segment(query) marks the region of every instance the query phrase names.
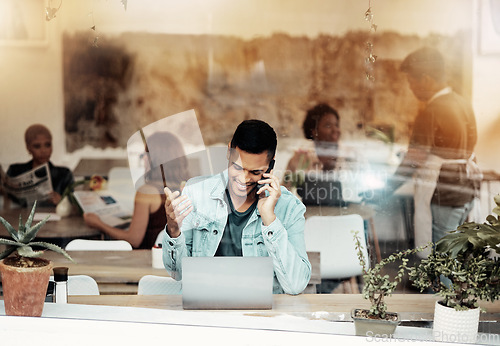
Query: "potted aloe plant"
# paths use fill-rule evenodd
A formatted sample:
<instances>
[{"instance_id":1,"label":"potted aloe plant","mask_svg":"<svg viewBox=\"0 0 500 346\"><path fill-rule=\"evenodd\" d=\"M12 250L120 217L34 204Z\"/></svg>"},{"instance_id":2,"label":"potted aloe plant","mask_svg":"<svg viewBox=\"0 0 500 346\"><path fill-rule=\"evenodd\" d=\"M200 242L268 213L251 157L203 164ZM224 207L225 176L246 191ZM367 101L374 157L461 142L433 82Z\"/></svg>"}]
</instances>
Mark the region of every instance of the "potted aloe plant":
<instances>
[{"instance_id":1,"label":"potted aloe plant","mask_svg":"<svg viewBox=\"0 0 500 346\"><path fill-rule=\"evenodd\" d=\"M356 230L354 234L355 245L358 253L358 257L363 273L363 287L362 292L363 298L369 300L371 305L369 309L362 309L356 308L352 310L351 315L355 325L356 335L362 336L366 336L370 333L374 335L390 337L394 334L395 329L400 322L400 318L398 312L388 312L385 297L390 296L395 291L397 286L402 280L407 270L409 270L407 257L418 252L423 250L426 246L394 253L381 261L370 268L366 259L363 254L363 246ZM401 262L395 275L392 280L388 274L383 274L383 269L387 264L396 262L397 261Z\"/></svg>"},{"instance_id":2,"label":"potted aloe plant","mask_svg":"<svg viewBox=\"0 0 500 346\"><path fill-rule=\"evenodd\" d=\"M500 299L500 260L494 254L500 255L500 195L496 195L494 199L497 206L492 210L497 216L489 215L484 223L466 222L439 240L430 254L411 269L410 278L414 285L422 291L430 289L443 299L435 304L433 331L435 340L454 342L476 342L480 310L479 305L480 301L494 301Z\"/></svg>"},{"instance_id":3,"label":"potted aloe plant","mask_svg":"<svg viewBox=\"0 0 500 346\"><path fill-rule=\"evenodd\" d=\"M48 219L49 216L32 226L36 205L36 200L25 224L23 224L21 214L19 218L19 226L17 230L8 222L4 218L0 217L0 221L9 233L12 239L8 239L0 238L0 244L5 245L7 249L0 254L0 269L5 307L5 312L7 315L30 316L41 316L49 280L52 268L52 263L48 260L41 258L45 250L37 250L32 247L43 248L54 251L63 255L70 260L73 261L69 255L60 247L50 243L33 241L38 232Z\"/></svg>"}]
</instances>

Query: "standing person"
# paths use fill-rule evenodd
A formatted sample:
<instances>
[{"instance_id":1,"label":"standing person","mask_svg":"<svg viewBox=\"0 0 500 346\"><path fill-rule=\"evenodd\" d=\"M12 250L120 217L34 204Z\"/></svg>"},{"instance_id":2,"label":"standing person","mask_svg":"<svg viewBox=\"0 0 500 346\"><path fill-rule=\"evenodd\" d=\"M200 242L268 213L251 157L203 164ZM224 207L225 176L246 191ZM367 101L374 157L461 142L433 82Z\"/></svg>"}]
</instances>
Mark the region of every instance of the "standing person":
<instances>
[{"instance_id":1,"label":"standing person","mask_svg":"<svg viewBox=\"0 0 500 346\"><path fill-rule=\"evenodd\" d=\"M67 186L71 185L74 181L73 174L67 167L55 166L49 161L53 151L52 142L52 135L48 128L40 124L35 124L28 127L25 132L25 142L27 150L33 159L25 163L18 163L10 165L6 174L11 177L15 177L27 172L48 162L51 178L53 191L47 197L47 203L53 205L57 205L60 201L63 193Z\"/></svg>"},{"instance_id":2,"label":"standing person","mask_svg":"<svg viewBox=\"0 0 500 346\"><path fill-rule=\"evenodd\" d=\"M181 194L166 187L167 228L163 241L163 260L165 266L174 279L180 280L182 271L181 263L183 256L272 256L274 267L274 293L300 294L308 284L311 273L311 265L307 256L304 239L305 207L296 197L282 186L272 170L277 143L276 132L266 123L259 120L245 120L238 126L228 147L228 169L218 175L191 179ZM267 184L262 186L256 184Z\"/></svg>"},{"instance_id":3,"label":"standing person","mask_svg":"<svg viewBox=\"0 0 500 346\"><path fill-rule=\"evenodd\" d=\"M155 243L159 233L163 230L167 221L165 210L165 197L162 173L160 167L152 167L149 162L163 162L163 175L168 186L177 189L182 189L182 183L188 179L188 165L182 144L176 136L169 132L157 132L147 138L149 152L143 156L149 158L145 160L146 170L144 177L145 184L141 185L136 192L132 219L128 229L122 229L111 226L103 222L96 213L84 213L85 224L100 230L114 239L126 240L136 249L151 249Z\"/></svg>"},{"instance_id":4,"label":"standing person","mask_svg":"<svg viewBox=\"0 0 500 346\"><path fill-rule=\"evenodd\" d=\"M433 48L425 47L415 51L407 56L402 63L400 70L405 73L414 96L425 105L416 117L410 138L408 152L395 173L395 178L390 184L390 190L394 191L403 181L395 181L400 177L409 177L415 174L415 246L421 246L431 241L435 242L448 232L455 229L465 221L472 208L475 195L479 187L480 172L475 163L473 152L477 138L476 121L471 105L461 96L456 93L446 83L444 59L439 51Z\"/></svg>"}]
</instances>

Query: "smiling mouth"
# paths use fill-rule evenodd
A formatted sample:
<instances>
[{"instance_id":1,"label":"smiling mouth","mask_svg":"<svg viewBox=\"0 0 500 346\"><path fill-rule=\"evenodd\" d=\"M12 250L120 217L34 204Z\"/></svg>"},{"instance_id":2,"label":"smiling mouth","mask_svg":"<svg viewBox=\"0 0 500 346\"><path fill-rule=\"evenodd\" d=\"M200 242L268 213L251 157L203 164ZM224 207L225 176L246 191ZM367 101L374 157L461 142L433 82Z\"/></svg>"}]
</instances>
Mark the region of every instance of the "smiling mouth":
<instances>
[{"instance_id":1,"label":"smiling mouth","mask_svg":"<svg viewBox=\"0 0 500 346\"><path fill-rule=\"evenodd\" d=\"M243 191L244 189L245 191L250 187L254 187L252 186L256 184L251 183L247 184L243 184L236 180L234 180L234 182L236 186L238 189Z\"/></svg>"}]
</instances>

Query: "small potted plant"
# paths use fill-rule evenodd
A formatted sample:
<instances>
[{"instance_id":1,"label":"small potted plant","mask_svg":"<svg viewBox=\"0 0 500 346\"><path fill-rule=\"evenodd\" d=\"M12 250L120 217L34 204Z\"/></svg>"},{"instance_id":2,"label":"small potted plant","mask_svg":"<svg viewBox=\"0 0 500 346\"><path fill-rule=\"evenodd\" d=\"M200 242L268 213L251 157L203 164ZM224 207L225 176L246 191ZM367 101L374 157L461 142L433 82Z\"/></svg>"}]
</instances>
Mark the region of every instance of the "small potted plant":
<instances>
[{"instance_id":1,"label":"small potted plant","mask_svg":"<svg viewBox=\"0 0 500 346\"><path fill-rule=\"evenodd\" d=\"M500 260L492 255L492 250L500 255L500 196L495 196L495 202L497 206L492 210L497 216L489 215L484 223L466 222L439 240L430 254L410 270L410 279L414 285L422 291L430 289L443 299L436 302L433 329L434 338L439 341L458 342L476 342L480 311L479 301L494 301L500 299Z\"/></svg>"},{"instance_id":2,"label":"small potted plant","mask_svg":"<svg viewBox=\"0 0 500 346\"><path fill-rule=\"evenodd\" d=\"M369 300L371 305L369 309L362 309L356 308L352 310L351 316L354 321L356 331L356 335L367 336L370 332L373 335L391 337L400 321L399 313L393 312L388 312L385 297L392 295L398 285L402 280L408 268L408 256L423 250L424 247L397 252L382 260L370 269L367 260L363 254L363 247L357 232L353 232L354 234L355 245L358 253L358 257L363 273L363 288L362 292L363 298ZM401 262L393 279L391 280L389 275L382 273L384 266L397 261Z\"/></svg>"},{"instance_id":3,"label":"small potted plant","mask_svg":"<svg viewBox=\"0 0 500 346\"><path fill-rule=\"evenodd\" d=\"M36 201L25 224L23 224L21 214L19 218L19 226L17 230L4 219L0 216L0 221L9 233L12 239L8 239L0 238L0 244L5 245L7 249L0 253L0 269L5 307L5 313L8 315L27 316L41 316L49 280L52 268L52 263L48 260L39 257L45 252L42 250L36 250L32 247L39 248L43 248L54 251L63 255L70 260L73 261L69 255L60 247L50 243L33 241L41 227L48 221L49 216L32 226L36 205Z\"/></svg>"}]
</instances>

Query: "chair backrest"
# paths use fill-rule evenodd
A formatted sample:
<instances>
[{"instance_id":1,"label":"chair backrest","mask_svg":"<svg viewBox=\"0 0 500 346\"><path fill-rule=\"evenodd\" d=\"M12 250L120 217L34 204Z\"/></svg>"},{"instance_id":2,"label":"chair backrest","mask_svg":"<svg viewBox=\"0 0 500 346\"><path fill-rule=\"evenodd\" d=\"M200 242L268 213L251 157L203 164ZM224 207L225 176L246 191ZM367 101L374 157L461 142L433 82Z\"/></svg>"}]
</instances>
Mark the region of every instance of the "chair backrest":
<instances>
[{"instance_id":1,"label":"chair backrest","mask_svg":"<svg viewBox=\"0 0 500 346\"><path fill-rule=\"evenodd\" d=\"M174 279L170 277L164 277L152 275L145 275L139 280L138 287L138 295L158 295L177 294L181 294L182 290L182 282Z\"/></svg>"},{"instance_id":2,"label":"chair backrest","mask_svg":"<svg viewBox=\"0 0 500 346\"><path fill-rule=\"evenodd\" d=\"M65 248L66 251L131 251L132 249L131 244L124 240L98 240L78 239L74 239L67 244Z\"/></svg>"},{"instance_id":3,"label":"chair backrest","mask_svg":"<svg viewBox=\"0 0 500 346\"><path fill-rule=\"evenodd\" d=\"M68 278L67 287L68 291L68 295L100 295L100 293L97 282L91 277L87 275L69 275ZM50 281L54 281L54 276L50 276Z\"/></svg>"},{"instance_id":4,"label":"chair backrest","mask_svg":"<svg viewBox=\"0 0 500 346\"><path fill-rule=\"evenodd\" d=\"M91 277L86 275L72 275L68 277L68 295L98 295L100 294L97 282Z\"/></svg>"},{"instance_id":5,"label":"chair backrest","mask_svg":"<svg viewBox=\"0 0 500 346\"><path fill-rule=\"evenodd\" d=\"M366 241L363 218L357 214L352 215L330 216L312 216L307 218L305 222L305 239L307 251L316 251L320 252L320 265L321 277L327 279L339 279L362 275L362 270L358 258L352 231L358 231L367 265L370 263L367 251Z\"/></svg>"}]
</instances>

